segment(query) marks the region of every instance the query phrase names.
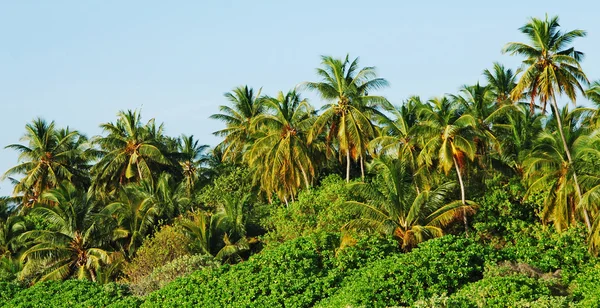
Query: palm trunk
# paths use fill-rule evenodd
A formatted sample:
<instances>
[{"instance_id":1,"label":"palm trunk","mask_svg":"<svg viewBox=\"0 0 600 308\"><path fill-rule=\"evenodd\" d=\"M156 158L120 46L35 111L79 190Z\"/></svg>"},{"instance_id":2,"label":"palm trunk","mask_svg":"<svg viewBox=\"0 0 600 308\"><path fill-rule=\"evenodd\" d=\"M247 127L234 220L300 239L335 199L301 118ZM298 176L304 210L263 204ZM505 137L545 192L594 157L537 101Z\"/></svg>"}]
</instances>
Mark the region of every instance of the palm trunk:
<instances>
[{"instance_id":1,"label":"palm trunk","mask_svg":"<svg viewBox=\"0 0 600 308\"><path fill-rule=\"evenodd\" d=\"M453 157L453 161L457 174L461 190L461 201L463 206L466 206L465 193L464 183L463 182L462 177L458 163L455 157ZM467 237L469 232L468 228L467 213L466 208L464 208L463 213L463 221L465 229L465 233Z\"/></svg>"},{"instance_id":2,"label":"palm trunk","mask_svg":"<svg viewBox=\"0 0 600 308\"><path fill-rule=\"evenodd\" d=\"M310 189L310 186L308 178L306 173L302 165L303 164L299 164L300 169L303 176L304 181L305 183L306 189Z\"/></svg>"},{"instance_id":3,"label":"palm trunk","mask_svg":"<svg viewBox=\"0 0 600 308\"><path fill-rule=\"evenodd\" d=\"M557 104L555 96L553 96L552 99L556 119L559 132L567 158L568 158L569 166L573 168L573 178L575 185L577 194L580 202L582 198L581 189L578 180L575 168L574 169L572 157L569 149L567 143L566 139L564 135L561 117ZM591 231L591 225L587 209L583 208L584 218L588 232Z\"/></svg>"},{"instance_id":4,"label":"palm trunk","mask_svg":"<svg viewBox=\"0 0 600 308\"><path fill-rule=\"evenodd\" d=\"M346 156L347 160L346 169L346 182L348 183L350 179L350 153L349 146L346 150Z\"/></svg>"},{"instance_id":5,"label":"palm trunk","mask_svg":"<svg viewBox=\"0 0 600 308\"><path fill-rule=\"evenodd\" d=\"M361 154L360 160L361 174L361 178L363 182L364 180L364 162L363 162L364 160Z\"/></svg>"}]
</instances>

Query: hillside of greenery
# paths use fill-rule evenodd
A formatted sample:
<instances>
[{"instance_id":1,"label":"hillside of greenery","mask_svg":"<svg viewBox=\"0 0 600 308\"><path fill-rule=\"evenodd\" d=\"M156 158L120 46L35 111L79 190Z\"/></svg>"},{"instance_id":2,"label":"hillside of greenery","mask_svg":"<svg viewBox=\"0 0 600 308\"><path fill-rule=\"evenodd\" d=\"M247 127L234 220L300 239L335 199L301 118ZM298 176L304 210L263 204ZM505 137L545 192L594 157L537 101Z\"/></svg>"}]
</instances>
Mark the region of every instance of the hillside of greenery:
<instances>
[{"instance_id":1,"label":"hillside of greenery","mask_svg":"<svg viewBox=\"0 0 600 308\"><path fill-rule=\"evenodd\" d=\"M481 307L600 307L600 113L600 81L592 82L581 66L584 54L575 48L576 39L587 35L583 30L562 30L557 17L531 18L521 29L523 42L509 42L501 51L523 59L521 68L507 68L497 62L484 71L480 83L461 86L457 93L426 99L414 95L403 102L391 102L376 92L389 85L371 66L362 67L357 58L323 56L314 81L302 82L294 90L268 95L245 85L224 94L228 102L211 118L225 125L215 133L223 142L211 148L190 135L168 136L158 120L143 121L139 110L121 110L113 121L100 124L104 134L90 137L81 132L38 117L26 125L22 139L5 147L20 154L18 162L2 176L14 183L13 195L0 198L0 307ZM318 111L302 96L302 92L317 93L322 100ZM576 104L583 97L592 103L590 108Z\"/></svg>"}]
</instances>

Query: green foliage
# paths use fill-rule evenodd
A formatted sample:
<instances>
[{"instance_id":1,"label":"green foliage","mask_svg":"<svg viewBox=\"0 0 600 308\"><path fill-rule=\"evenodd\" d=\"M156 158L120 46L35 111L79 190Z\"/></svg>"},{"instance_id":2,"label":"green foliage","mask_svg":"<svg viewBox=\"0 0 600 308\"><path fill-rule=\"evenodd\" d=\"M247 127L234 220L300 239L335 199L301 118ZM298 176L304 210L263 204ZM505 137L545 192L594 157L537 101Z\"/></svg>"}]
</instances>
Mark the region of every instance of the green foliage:
<instances>
[{"instance_id":1,"label":"green foliage","mask_svg":"<svg viewBox=\"0 0 600 308\"><path fill-rule=\"evenodd\" d=\"M500 252L502 259L514 261L528 264L537 268L544 272L552 272L561 269L564 282L570 281L579 271L581 267L593 260L587 249L585 241L585 232L583 228L573 228L559 234L551 228L544 228L539 225L533 225L526 228L516 231L514 235L514 242L508 243Z\"/></svg>"},{"instance_id":2,"label":"green foliage","mask_svg":"<svg viewBox=\"0 0 600 308\"><path fill-rule=\"evenodd\" d=\"M337 175L330 175L321 181L320 186L309 190L304 190L300 192L297 201L290 203L288 207L282 207L278 205L271 206L271 214L262 221L263 226L270 231L262 238L269 244L273 244L320 232L339 232L344 224L348 222L352 217L352 211L344 204L350 199L351 195L345 182Z\"/></svg>"},{"instance_id":3,"label":"green foliage","mask_svg":"<svg viewBox=\"0 0 600 308\"><path fill-rule=\"evenodd\" d=\"M327 269L332 266L331 258L334 254L334 250L339 244L339 238L334 235L325 234L301 238L291 241L272 249L266 250L254 256L247 261L233 266L228 265L212 270L203 270L181 279L176 280L162 289L149 295L143 307L191 307L195 306L212 307L234 306L239 307L255 306L270 307L284 306L289 307L306 307L311 306L322 297L326 295L329 287L326 283Z\"/></svg>"},{"instance_id":4,"label":"green foliage","mask_svg":"<svg viewBox=\"0 0 600 308\"><path fill-rule=\"evenodd\" d=\"M133 298L128 297L129 293L126 287L112 283L102 286L92 282L77 280L68 280L63 282L53 281L42 282L21 291L13 295L9 301L3 302L1 307L66 307L134 307L139 306L140 301Z\"/></svg>"},{"instance_id":5,"label":"green foliage","mask_svg":"<svg viewBox=\"0 0 600 308\"><path fill-rule=\"evenodd\" d=\"M574 280L570 286L571 296L571 300L577 303L575 307L600 307L600 265L596 264L595 266L588 266L583 268L578 276Z\"/></svg>"},{"instance_id":6,"label":"green foliage","mask_svg":"<svg viewBox=\"0 0 600 308\"><path fill-rule=\"evenodd\" d=\"M497 176L486 183L485 194L481 197L477 199L478 208L473 220L474 227L477 232L477 237L483 240L510 240L510 236L514 234L518 234L519 229L537 221L536 213L540 210L540 202L544 202L536 200L535 196L530 196L527 200L523 200L523 194L525 189L517 178L512 178L508 181L501 176Z\"/></svg>"},{"instance_id":7,"label":"green foliage","mask_svg":"<svg viewBox=\"0 0 600 308\"><path fill-rule=\"evenodd\" d=\"M191 254L190 247L191 242L180 227L176 226L163 226L160 231L156 232L153 237L146 239L141 247L140 247L136 256L132 261L124 266L123 272L126 277L126 281L135 284L139 283L143 278L151 274L155 268L159 268L167 263L185 255Z\"/></svg>"},{"instance_id":8,"label":"green foliage","mask_svg":"<svg viewBox=\"0 0 600 308\"><path fill-rule=\"evenodd\" d=\"M506 276L499 276L485 277L484 279L468 285L452 295L448 301L448 307L522 307L527 305L527 307L540 307L543 301L553 303L552 307L560 307L565 306L565 297L551 300L552 294L551 283L541 279L537 279L518 274L513 274ZM532 304L538 301L538 305Z\"/></svg>"},{"instance_id":9,"label":"green foliage","mask_svg":"<svg viewBox=\"0 0 600 308\"><path fill-rule=\"evenodd\" d=\"M12 299L15 295L16 294L22 290L22 287L15 283L0 281L0 304L2 304Z\"/></svg>"},{"instance_id":10,"label":"green foliage","mask_svg":"<svg viewBox=\"0 0 600 308\"><path fill-rule=\"evenodd\" d=\"M253 191L251 180L251 175L247 169L240 167L231 168L215 179L213 183L203 188L200 192L198 199L200 202L209 206L215 206L222 203L224 197L229 196L235 199L240 199L249 192Z\"/></svg>"},{"instance_id":11,"label":"green foliage","mask_svg":"<svg viewBox=\"0 0 600 308\"><path fill-rule=\"evenodd\" d=\"M138 282L130 285L133 294L144 296L163 287L177 278L182 277L204 268L214 268L219 266L219 263L212 256L200 255L184 255L168 263L163 266L157 267L153 270L151 274L141 278Z\"/></svg>"},{"instance_id":12,"label":"green foliage","mask_svg":"<svg viewBox=\"0 0 600 308\"><path fill-rule=\"evenodd\" d=\"M426 299L436 294L452 293L464 285L482 278L483 266L488 252L486 248L468 239L451 236L445 236L424 243L409 253L391 256L382 260L371 263L344 279L339 290L331 297L319 303L319 307L334 307L363 306L384 307L398 305L409 305L418 300Z\"/></svg>"}]
</instances>

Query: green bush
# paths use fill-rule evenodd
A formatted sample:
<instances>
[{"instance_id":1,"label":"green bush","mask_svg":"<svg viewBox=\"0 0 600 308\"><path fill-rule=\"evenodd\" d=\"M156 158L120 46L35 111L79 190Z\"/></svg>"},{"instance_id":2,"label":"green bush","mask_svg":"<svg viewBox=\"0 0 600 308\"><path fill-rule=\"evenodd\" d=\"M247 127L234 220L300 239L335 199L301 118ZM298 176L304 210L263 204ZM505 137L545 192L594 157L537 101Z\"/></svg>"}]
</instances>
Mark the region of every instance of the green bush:
<instances>
[{"instance_id":1,"label":"green bush","mask_svg":"<svg viewBox=\"0 0 600 308\"><path fill-rule=\"evenodd\" d=\"M451 296L447 303L449 307L522 307L527 303L532 303L536 301L547 301L552 297L551 282L525 276L521 274L512 274L507 276L491 276L466 286ZM566 298L560 298L558 302L563 304Z\"/></svg>"},{"instance_id":2,"label":"green bush","mask_svg":"<svg viewBox=\"0 0 600 308\"><path fill-rule=\"evenodd\" d=\"M18 284L9 282L0 282L0 304L2 304L8 301L14 297L22 288Z\"/></svg>"},{"instance_id":3,"label":"green bush","mask_svg":"<svg viewBox=\"0 0 600 308\"><path fill-rule=\"evenodd\" d=\"M190 247L191 242L179 226L162 226L160 231L156 232L153 237L145 240L132 261L124 266L123 271L126 277L126 281L133 284L137 284L142 279L152 273L154 269L162 266L171 261L182 256L191 254Z\"/></svg>"},{"instance_id":4,"label":"green bush","mask_svg":"<svg viewBox=\"0 0 600 308\"><path fill-rule=\"evenodd\" d=\"M290 240L313 233L324 232L339 232L344 224L351 220L352 216L351 212L345 204L349 197L349 192L345 181L337 175L330 175L323 180L320 186L309 190L301 190L296 201L290 203L288 207L282 206L276 204L271 207L271 213L262 222L263 226L269 231L262 239L269 244L274 244Z\"/></svg>"},{"instance_id":5,"label":"green bush","mask_svg":"<svg viewBox=\"0 0 600 308\"><path fill-rule=\"evenodd\" d=\"M409 305L437 294L450 294L466 284L481 279L485 258L489 253L486 248L468 239L451 236L445 236L424 243L410 253L393 255L380 261L376 261L357 271L344 279L339 290L331 297L319 303L319 307L351 307L355 306L384 307L398 305Z\"/></svg>"},{"instance_id":6,"label":"green bush","mask_svg":"<svg viewBox=\"0 0 600 308\"><path fill-rule=\"evenodd\" d=\"M132 292L137 295L144 296L163 287L177 278L191 274L191 273L204 268L214 268L219 266L219 262L215 260L213 256L199 255L185 255L174 260L160 267L154 269L151 274L140 279L138 283L130 285Z\"/></svg>"},{"instance_id":7,"label":"green bush","mask_svg":"<svg viewBox=\"0 0 600 308\"><path fill-rule=\"evenodd\" d=\"M535 225L524 229L514 235L514 242L509 242L500 252L503 259L528 264L537 268L544 272L552 272L560 270L565 284L568 284L573 278L580 271L581 267L593 261L586 244L586 231L582 228L572 228L560 233L551 228L545 228L539 225Z\"/></svg>"},{"instance_id":8,"label":"green bush","mask_svg":"<svg viewBox=\"0 0 600 308\"><path fill-rule=\"evenodd\" d=\"M254 256L247 261L233 266L227 265L211 270L200 271L181 279L176 280L162 289L149 295L143 307L222 307L226 306L243 307L253 306L266 307L307 307L311 306L328 292L317 282L327 276L327 269L331 267L335 248L339 245L339 236L326 234L302 238L288 242L275 248L266 250Z\"/></svg>"},{"instance_id":9,"label":"green bush","mask_svg":"<svg viewBox=\"0 0 600 308\"><path fill-rule=\"evenodd\" d=\"M20 307L134 307L139 306L141 300L130 297L126 287L112 283L105 285L100 285L89 281L79 280L68 280L66 281L52 281L42 282L21 291L13 295L12 299L4 302L2 307L11 307L15 308Z\"/></svg>"},{"instance_id":10,"label":"green bush","mask_svg":"<svg viewBox=\"0 0 600 308\"><path fill-rule=\"evenodd\" d=\"M577 307L600 307L600 265L598 265L585 267L581 272L574 280L570 286L571 295L571 299L575 302Z\"/></svg>"},{"instance_id":11,"label":"green bush","mask_svg":"<svg viewBox=\"0 0 600 308\"><path fill-rule=\"evenodd\" d=\"M478 238L483 240L492 242L510 240L512 235L522 228L537 221L536 213L540 207L534 196L523 201L523 192L526 190L517 178L512 179L507 182L503 182L504 177L497 177L486 182L485 194L476 199L478 206L477 211L473 218L473 225Z\"/></svg>"}]
</instances>

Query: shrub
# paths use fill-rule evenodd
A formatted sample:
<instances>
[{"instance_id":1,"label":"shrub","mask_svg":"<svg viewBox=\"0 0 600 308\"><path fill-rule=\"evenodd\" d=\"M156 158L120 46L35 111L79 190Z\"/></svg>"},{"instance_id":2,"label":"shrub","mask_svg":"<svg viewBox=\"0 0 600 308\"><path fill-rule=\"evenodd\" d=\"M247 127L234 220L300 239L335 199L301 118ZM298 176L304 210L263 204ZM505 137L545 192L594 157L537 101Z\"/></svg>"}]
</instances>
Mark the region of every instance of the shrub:
<instances>
[{"instance_id":1,"label":"shrub","mask_svg":"<svg viewBox=\"0 0 600 308\"><path fill-rule=\"evenodd\" d=\"M579 271L581 267L593 260L587 249L585 231L583 228L572 228L560 233L551 228L545 228L539 225L535 225L524 229L514 235L514 241L509 243L500 251L502 259L528 264L537 268L544 272L553 272L557 270L561 270L561 274L566 285Z\"/></svg>"},{"instance_id":2,"label":"shrub","mask_svg":"<svg viewBox=\"0 0 600 308\"><path fill-rule=\"evenodd\" d=\"M325 232L339 232L344 224L351 220L352 215L345 203L348 199L349 193L346 182L336 175L330 175L323 180L320 186L311 190L303 190L299 193L298 198L295 202L291 202L288 207L283 207L279 205L272 206L270 215L262 221L263 226L270 231L262 239L269 244L274 244L304 236L314 233Z\"/></svg>"},{"instance_id":3,"label":"shrub","mask_svg":"<svg viewBox=\"0 0 600 308\"><path fill-rule=\"evenodd\" d=\"M478 238L488 241L501 241L510 240L512 234L516 234L516 231L528 225L537 221L536 213L539 209L539 203L534 195L524 201L523 192L526 190L517 177L507 182L503 182L503 177L497 176L486 183L485 194L477 199L478 209L473 218L473 224Z\"/></svg>"},{"instance_id":4,"label":"shrub","mask_svg":"<svg viewBox=\"0 0 600 308\"><path fill-rule=\"evenodd\" d=\"M456 293L452 295L448 301L448 307L522 307L527 303L532 303L536 301L549 301L552 297L551 282L540 279L533 278L520 274L512 274L507 276L491 276L466 286ZM565 298L561 298L552 302L560 302L564 303Z\"/></svg>"},{"instance_id":5,"label":"shrub","mask_svg":"<svg viewBox=\"0 0 600 308\"><path fill-rule=\"evenodd\" d=\"M128 307L134 307L139 306L140 300L131 298L128 298L129 293L127 287L112 283L103 286L89 281L81 280L69 280L65 281L52 281L42 282L16 293L10 300L4 303L3 307L105 307L122 307L126 303Z\"/></svg>"},{"instance_id":6,"label":"shrub","mask_svg":"<svg viewBox=\"0 0 600 308\"><path fill-rule=\"evenodd\" d=\"M145 240L132 261L124 266L123 271L126 277L126 281L131 283L136 284L143 278L151 274L155 268L160 267L173 260L182 256L191 254L190 249L190 241L179 226L163 226L160 231L156 232L153 237Z\"/></svg>"},{"instance_id":7,"label":"shrub","mask_svg":"<svg viewBox=\"0 0 600 308\"><path fill-rule=\"evenodd\" d=\"M8 301L14 297L14 295L18 293L22 289L18 284L9 282L0 282L0 304L2 304Z\"/></svg>"},{"instance_id":8,"label":"shrub","mask_svg":"<svg viewBox=\"0 0 600 308\"><path fill-rule=\"evenodd\" d=\"M253 256L247 261L233 266L225 265L215 269L200 271L181 279L176 280L162 289L149 295L143 307L222 307L226 306L243 307L255 306L264 307L310 307L323 296L327 294L328 286L321 283L323 279L327 277L327 269L333 265L332 260L335 248L339 245L339 236L330 234L320 234L291 241L277 247L265 250L259 254Z\"/></svg>"},{"instance_id":9,"label":"shrub","mask_svg":"<svg viewBox=\"0 0 600 308\"><path fill-rule=\"evenodd\" d=\"M574 280L570 286L571 296L572 301L577 302L576 307L600 307L600 265L598 265L586 267Z\"/></svg>"},{"instance_id":10,"label":"shrub","mask_svg":"<svg viewBox=\"0 0 600 308\"><path fill-rule=\"evenodd\" d=\"M346 277L342 283L340 289L331 297L318 304L322 307L334 307L363 306L385 307L396 305L409 305L418 300L426 299L437 294L452 293L467 283L475 281L482 277L485 258L488 253L486 248L468 239L451 236L446 236L423 243L410 253L394 255L379 261L374 262Z\"/></svg>"},{"instance_id":11,"label":"shrub","mask_svg":"<svg viewBox=\"0 0 600 308\"><path fill-rule=\"evenodd\" d=\"M154 269L151 274L141 279L138 283L130 285L132 292L137 295L144 296L163 287L177 278L191 274L191 273L204 268L213 268L218 266L220 264L212 256L200 255L185 255L174 260L160 267Z\"/></svg>"}]
</instances>

